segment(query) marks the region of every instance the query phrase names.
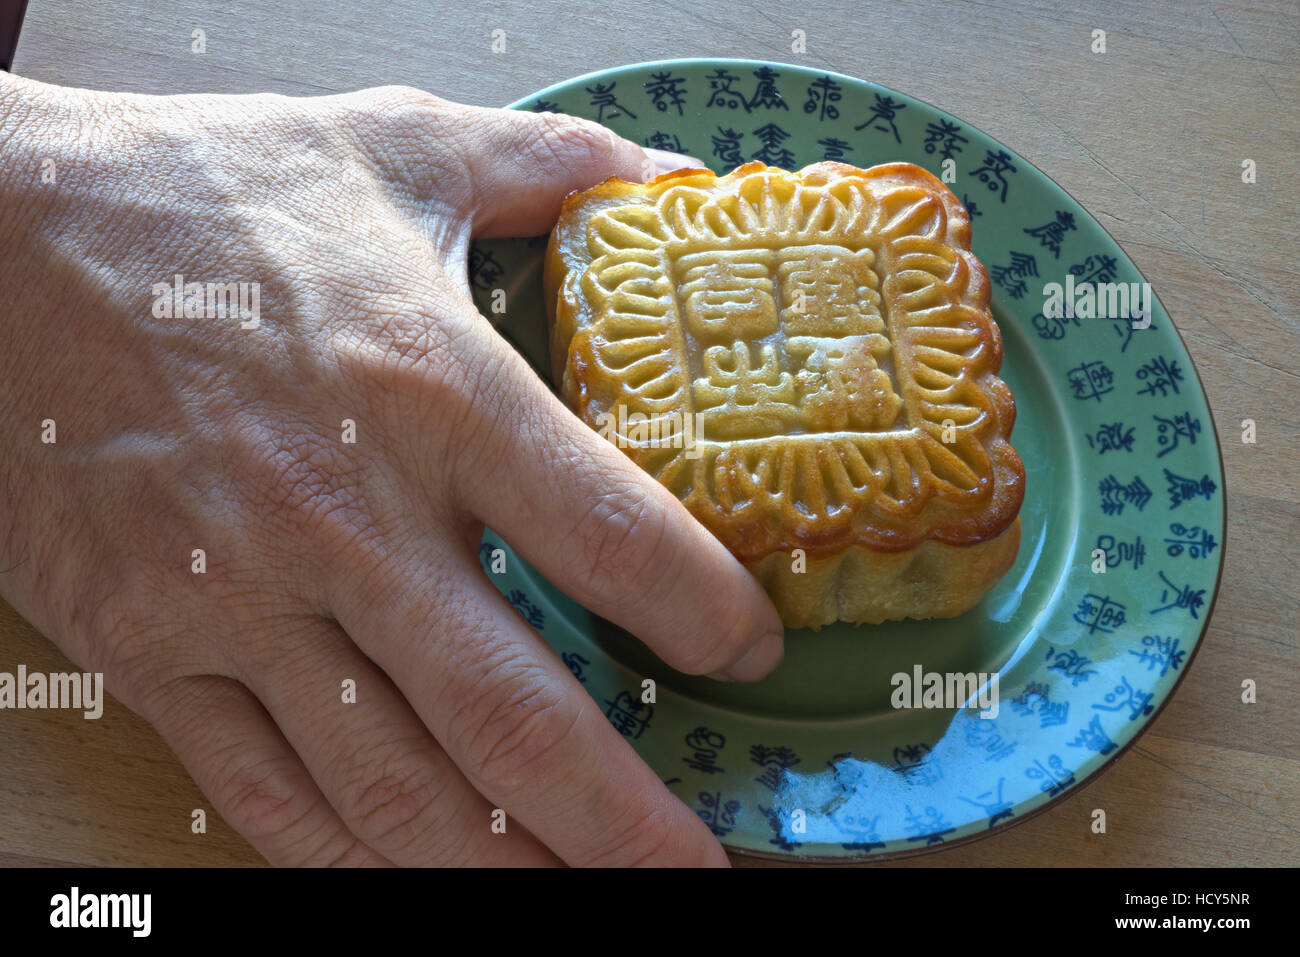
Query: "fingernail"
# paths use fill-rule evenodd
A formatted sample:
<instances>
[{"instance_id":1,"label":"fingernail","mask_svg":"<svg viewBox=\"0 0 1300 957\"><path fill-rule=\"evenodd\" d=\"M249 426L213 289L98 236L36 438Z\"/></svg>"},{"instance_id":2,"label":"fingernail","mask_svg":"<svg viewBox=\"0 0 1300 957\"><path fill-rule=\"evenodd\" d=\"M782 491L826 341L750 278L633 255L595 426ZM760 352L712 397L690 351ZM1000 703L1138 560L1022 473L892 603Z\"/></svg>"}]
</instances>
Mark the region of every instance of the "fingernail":
<instances>
[{"instance_id":1,"label":"fingernail","mask_svg":"<svg viewBox=\"0 0 1300 957\"><path fill-rule=\"evenodd\" d=\"M745 655L731 666L709 675L717 680L747 683L759 681L771 674L779 665L783 658L784 632L767 634Z\"/></svg>"},{"instance_id":2,"label":"fingernail","mask_svg":"<svg viewBox=\"0 0 1300 957\"><path fill-rule=\"evenodd\" d=\"M700 159L683 154L647 147L642 148L653 162L658 174L684 168L705 168L705 164Z\"/></svg>"}]
</instances>

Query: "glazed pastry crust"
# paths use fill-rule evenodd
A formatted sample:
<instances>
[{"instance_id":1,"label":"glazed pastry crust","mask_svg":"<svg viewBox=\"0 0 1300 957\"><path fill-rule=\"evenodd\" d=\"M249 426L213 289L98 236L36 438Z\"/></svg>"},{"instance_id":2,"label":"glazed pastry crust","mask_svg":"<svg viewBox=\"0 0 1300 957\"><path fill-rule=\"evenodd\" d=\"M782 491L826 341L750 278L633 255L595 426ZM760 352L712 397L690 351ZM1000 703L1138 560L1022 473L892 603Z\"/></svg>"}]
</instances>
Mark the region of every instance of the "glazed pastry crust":
<instances>
[{"instance_id":1,"label":"glazed pastry crust","mask_svg":"<svg viewBox=\"0 0 1300 957\"><path fill-rule=\"evenodd\" d=\"M614 179L567 197L546 251L544 283L556 380L567 403L676 495L763 583L789 626L955 616L975 604L1015 560L1025 471L1010 442L1015 400L1001 378L1002 339L990 311L987 272L971 252L967 210L938 179L914 164L892 163L866 169L825 161L792 173L753 161L720 178L706 170L677 170L640 185ZM794 572L796 550L802 550L807 569Z\"/></svg>"}]
</instances>

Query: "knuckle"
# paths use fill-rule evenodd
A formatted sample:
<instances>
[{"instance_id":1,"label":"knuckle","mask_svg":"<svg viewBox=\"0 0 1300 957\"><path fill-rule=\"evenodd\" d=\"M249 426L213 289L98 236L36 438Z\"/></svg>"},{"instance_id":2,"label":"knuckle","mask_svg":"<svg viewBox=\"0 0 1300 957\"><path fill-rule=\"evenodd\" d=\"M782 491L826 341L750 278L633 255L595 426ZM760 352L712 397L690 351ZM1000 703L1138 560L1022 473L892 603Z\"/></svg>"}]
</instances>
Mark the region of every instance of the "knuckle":
<instances>
[{"instance_id":1,"label":"knuckle","mask_svg":"<svg viewBox=\"0 0 1300 957\"><path fill-rule=\"evenodd\" d=\"M310 783L284 761L269 759L259 763L241 764L222 786L220 797L223 817L240 833L251 839L284 837L302 820L306 812L300 805L298 794L311 792L305 789Z\"/></svg>"},{"instance_id":2,"label":"knuckle","mask_svg":"<svg viewBox=\"0 0 1300 957\"><path fill-rule=\"evenodd\" d=\"M436 119L444 111L452 106L450 102L427 91L410 86L390 84L361 91L360 95L367 111L372 116L391 119L417 126Z\"/></svg>"},{"instance_id":3,"label":"knuckle","mask_svg":"<svg viewBox=\"0 0 1300 957\"><path fill-rule=\"evenodd\" d=\"M472 195L469 166L457 152L458 134L467 108L423 90L405 86L385 86L362 92L359 104L359 127L375 134L366 140L368 152L374 157L391 185L405 185L412 199L452 209L462 208Z\"/></svg>"},{"instance_id":4,"label":"knuckle","mask_svg":"<svg viewBox=\"0 0 1300 957\"><path fill-rule=\"evenodd\" d=\"M178 625L162 624L157 612L175 602L166 590L147 583L148 574L138 571L135 580L91 606L74 603L69 613L69 630L89 672L103 674L114 696L134 710L139 710L173 682L189 675L215 669L220 663L220 651L202 643L187 641L180 635Z\"/></svg>"},{"instance_id":5,"label":"knuckle","mask_svg":"<svg viewBox=\"0 0 1300 957\"><path fill-rule=\"evenodd\" d=\"M558 759L562 747L570 742L583 714L581 703L568 700L539 667L517 667L514 673L496 683L491 692L460 708L453 717L453 740L458 741L469 771L480 780L487 780L508 793L514 793L528 784L535 784Z\"/></svg>"},{"instance_id":6,"label":"knuckle","mask_svg":"<svg viewBox=\"0 0 1300 957\"><path fill-rule=\"evenodd\" d=\"M528 144L534 159L544 163L554 163L563 166L594 166L600 168L610 166L620 153L620 138L610 129L592 121L566 114L548 113L534 114L539 125L537 134Z\"/></svg>"},{"instance_id":7,"label":"knuckle","mask_svg":"<svg viewBox=\"0 0 1300 957\"><path fill-rule=\"evenodd\" d=\"M174 675L167 672L164 656L156 654L156 641L150 634L150 626L141 619L137 610L141 606L127 596L112 596L105 600L89 615L87 629L92 637L84 643L89 652L87 666L94 672L101 672L126 689L128 696L133 697L141 691L162 686ZM78 613L74 608L71 621L76 628Z\"/></svg>"},{"instance_id":8,"label":"knuckle","mask_svg":"<svg viewBox=\"0 0 1300 957\"><path fill-rule=\"evenodd\" d=\"M390 761L367 769L364 775L365 783L355 790L341 809L344 820L354 832L368 842L393 842L405 847L420 839L424 830L421 826L428 810L432 808L439 792L421 768L396 769Z\"/></svg>"},{"instance_id":9,"label":"knuckle","mask_svg":"<svg viewBox=\"0 0 1300 957\"><path fill-rule=\"evenodd\" d=\"M600 496L582 516L576 526L574 534L591 567L598 570L604 583L612 592L627 596L634 603L651 593L671 564L661 560L668 533L668 514L641 487L630 483Z\"/></svg>"}]
</instances>

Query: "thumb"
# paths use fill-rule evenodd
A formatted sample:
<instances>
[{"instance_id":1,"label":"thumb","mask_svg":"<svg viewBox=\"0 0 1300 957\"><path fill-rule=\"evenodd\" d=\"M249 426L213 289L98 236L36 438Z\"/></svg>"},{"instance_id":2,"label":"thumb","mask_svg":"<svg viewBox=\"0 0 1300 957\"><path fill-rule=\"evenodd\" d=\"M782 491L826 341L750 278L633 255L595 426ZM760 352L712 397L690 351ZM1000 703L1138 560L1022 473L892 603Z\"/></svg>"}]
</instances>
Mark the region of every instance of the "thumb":
<instances>
[{"instance_id":1,"label":"thumb","mask_svg":"<svg viewBox=\"0 0 1300 957\"><path fill-rule=\"evenodd\" d=\"M641 183L665 171L690 166L704 166L699 160L664 151L643 148L595 122L566 114L544 112L538 113L470 106L463 117L464 124L458 145L473 187L472 230L473 237L530 236L546 233L555 223L564 197L572 191L589 188L611 177Z\"/></svg>"}]
</instances>

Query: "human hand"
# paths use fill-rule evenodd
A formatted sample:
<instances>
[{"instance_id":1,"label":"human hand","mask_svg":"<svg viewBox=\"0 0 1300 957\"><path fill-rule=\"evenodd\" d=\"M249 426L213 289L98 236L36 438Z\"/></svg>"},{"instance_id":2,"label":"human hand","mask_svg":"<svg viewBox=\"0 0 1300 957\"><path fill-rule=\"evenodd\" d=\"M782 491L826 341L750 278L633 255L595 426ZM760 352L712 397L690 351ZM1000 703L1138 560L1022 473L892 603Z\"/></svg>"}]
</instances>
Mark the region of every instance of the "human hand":
<instances>
[{"instance_id":1,"label":"human hand","mask_svg":"<svg viewBox=\"0 0 1300 957\"><path fill-rule=\"evenodd\" d=\"M84 669L104 672L109 691L156 726L224 818L274 864L726 864L710 831L634 753L567 669L483 576L475 553L485 521L537 569L587 607L632 631L673 668L755 681L782 657L782 626L760 586L670 494L570 413L473 307L465 275L470 238L545 233L566 193L612 176L646 179L646 154L597 125L565 116L475 108L398 87L320 98L193 96L159 98L55 88L0 73L0 289L9 305L0 353L0 482L0 593ZM177 275L192 283L258 283L258 319L155 314ZM493 808L507 811L507 834L491 832ZM356 680L356 704L341 702L343 680ZM194 549L203 549L207 570L194 572Z\"/></svg>"}]
</instances>

